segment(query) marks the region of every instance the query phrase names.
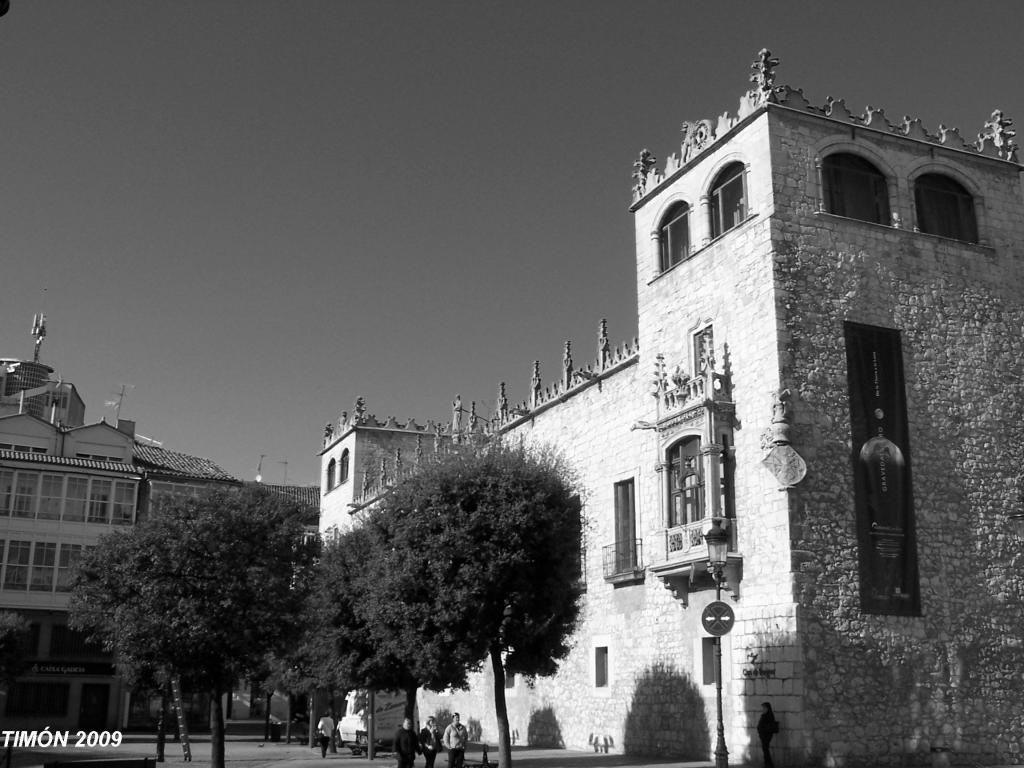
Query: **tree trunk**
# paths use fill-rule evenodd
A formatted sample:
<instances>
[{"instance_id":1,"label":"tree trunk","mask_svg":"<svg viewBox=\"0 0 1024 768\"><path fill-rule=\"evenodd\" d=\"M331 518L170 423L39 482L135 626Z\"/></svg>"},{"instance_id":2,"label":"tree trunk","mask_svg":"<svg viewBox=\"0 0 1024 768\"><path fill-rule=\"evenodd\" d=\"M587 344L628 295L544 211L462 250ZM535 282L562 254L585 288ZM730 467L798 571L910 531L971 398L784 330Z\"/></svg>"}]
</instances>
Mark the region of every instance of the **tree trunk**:
<instances>
[{"instance_id":1,"label":"tree trunk","mask_svg":"<svg viewBox=\"0 0 1024 768\"><path fill-rule=\"evenodd\" d=\"M265 699L266 703L264 721L264 741L270 741L270 714L272 694L268 692Z\"/></svg>"},{"instance_id":2,"label":"tree trunk","mask_svg":"<svg viewBox=\"0 0 1024 768\"><path fill-rule=\"evenodd\" d=\"M313 748L316 744L314 737L314 719L316 711L315 708L316 688L310 690L308 698L308 704L307 708L308 714L308 724L307 722L308 733L307 746Z\"/></svg>"},{"instance_id":3,"label":"tree trunk","mask_svg":"<svg viewBox=\"0 0 1024 768\"><path fill-rule=\"evenodd\" d=\"M413 721L414 729L416 728L415 714L415 710L418 687L418 685L412 685L405 690L406 696L406 700L404 710L404 717Z\"/></svg>"},{"instance_id":4,"label":"tree trunk","mask_svg":"<svg viewBox=\"0 0 1024 768\"><path fill-rule=\"evenodd\" d=\"M294 695L288 692L287 697L286 724L286 744L290 745L292 738L292 725L294 701Z\"/></svg>"},{"instance_id":5,"label":"tree trunk","mask_svg":"<svg viewBox=\"0 0 1024 768\"><path fill-rule=\"evenodd\" d=\"M498 741L498 768L511 768L511 740L505 694L505 676L501 656L501 649L496 645L492 645L490 652L494 682L494 694Z\"/></svg>"},{"instance_id":6,"label":"tree trunk","mask_svg":"<svg viewBox=\"0 0 1024 768\"><path fill-rule=\"evenodd\" d=\"M225 768L225 747L224 714L221 698L223 692L217 687L211 693L212 697L211 704L211 768Z\"/></svg>"}]
</instances>

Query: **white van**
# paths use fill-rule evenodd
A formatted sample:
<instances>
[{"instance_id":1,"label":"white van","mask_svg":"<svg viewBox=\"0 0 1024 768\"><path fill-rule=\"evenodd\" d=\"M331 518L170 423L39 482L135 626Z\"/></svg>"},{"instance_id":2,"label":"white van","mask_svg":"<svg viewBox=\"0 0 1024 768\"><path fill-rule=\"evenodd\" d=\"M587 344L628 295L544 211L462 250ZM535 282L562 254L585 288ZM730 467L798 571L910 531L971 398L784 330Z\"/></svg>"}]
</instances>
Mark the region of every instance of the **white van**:
<instances>
[{"instance_id":1,"label":"white van","mask_svg":"<svg viewBox=\"0 0 1024 768\"><path fill-rule=\"evenodd\" d=\"M339 735L345 745L352 747L354 752L365 750L367 746L369 726L368 718L370 697L369 691L360 689L349 693L346 699L346 710L338 725ZM396 732L403 722L406 697L403 692L376 691L373 697L374 707L374 723L375 743L377 747L391 747Z\"/></svg>"}]
</instances>

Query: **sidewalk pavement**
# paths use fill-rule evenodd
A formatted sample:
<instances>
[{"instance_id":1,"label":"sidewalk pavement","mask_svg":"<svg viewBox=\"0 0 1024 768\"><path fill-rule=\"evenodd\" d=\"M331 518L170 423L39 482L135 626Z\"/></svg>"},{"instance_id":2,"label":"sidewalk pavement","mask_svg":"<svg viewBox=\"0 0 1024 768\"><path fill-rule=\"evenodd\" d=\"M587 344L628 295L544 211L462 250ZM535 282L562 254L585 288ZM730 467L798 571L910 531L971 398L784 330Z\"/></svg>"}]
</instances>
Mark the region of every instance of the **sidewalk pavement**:
<instances>
[{"instance_id":1,"label":"sidewalk pavement","mask_svg":"<svg viewBox=\"0 0 1024 768\"><path fill-rule=\"evenodd\" d=\"M336 768L394 768L395 758L391 753L384 753L371 760L364 756L354 757L346 747L321 759L319 747L313 748L298 743L266 742L252 736L229 736L225 745L225 763L228 768L269 768L286 764L290 768L327 768L330 763ZM515 745L512 756L514 768L659 768L668 764L680 768L712 768L713 761L685 762L667 758L661 759L558 749L538 749ZM14 749L12 768L41 768L46 763L54 761L84 761L111 758L156 757L155 736L151 734L127 734L118 748L86 748ZM181 766L191 768L209 768L211 753L210 739L208 733L190 738L192 763L184 763L181 744L169 739L165 747L165 762L157 766ZM482 756L482 745L471 744L466 754L467 763L478 763ZM497 746L488 744L488 758L493 767L497 762ZM436 768L447 768L447 758L443 754L437 759ZM420 757L416 763L417 768L422 768L423 763Z\"/></svg>"}]
</instances>

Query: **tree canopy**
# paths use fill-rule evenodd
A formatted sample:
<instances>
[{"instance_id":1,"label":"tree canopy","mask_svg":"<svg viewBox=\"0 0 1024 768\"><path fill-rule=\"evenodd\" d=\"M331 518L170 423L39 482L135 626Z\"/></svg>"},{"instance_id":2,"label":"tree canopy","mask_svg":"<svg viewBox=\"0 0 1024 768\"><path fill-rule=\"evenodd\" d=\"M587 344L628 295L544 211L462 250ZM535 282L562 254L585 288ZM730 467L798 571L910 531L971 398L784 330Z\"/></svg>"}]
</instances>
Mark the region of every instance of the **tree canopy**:
<instances>
[{"instance_id":1,"label":"tree canopy","mask_svg":"<svg viewBox=\"0 0 1024 768\"><path fill-rule=\"evenodd\" d=\"M11 611L1 611L0 616L0 691L10 686L27 665L27 660L35 650L30 648L31 631L28 622L18 613Z\"/></svg>"},{"instance_id":2,"label":"tree canopy","mask_svg":"<svg viewBox=\"0 0 1024 768\"><path fill-rule=\"evenodd\" d=\"M579 615L581 507L571 474L560 459L547 450L494 443L483 446L462 446L427 463L390 489L362 524L325 552L324 563L333 575L332 609L338 630L339 649L354 654L370 680L382 680L385 676L369 673L373 666L398 661L412 680L434 690L467 685L468 673L479 670L488 659L495 675L495 703L498 720L500 760L508 766L510 745L502 682L505 673L551 675L569 651L569 640ZM352 645L339 642L347 636Z\"/></svg>"},{"instance_id":3,"label":"tree canopy","mask_svg":"<svg viewBox=\"0 0 1024 768\"><path fill-rule=\"evenodd\" d=\"M214 766L223 766L223 723L219 697L240 677L257 670L268 653L283 653L300 635L303 598L311 583L314 546L304 538L309 508L259 486L239 488L213 488L196 497L166 497L158 501L151 516L132 529L107 536L81 561L73 586L71 624L85 629L115 652L121 666L134 677L179 675L188 685L209 691L213 700Z\"/></svg>"}]
</instances>

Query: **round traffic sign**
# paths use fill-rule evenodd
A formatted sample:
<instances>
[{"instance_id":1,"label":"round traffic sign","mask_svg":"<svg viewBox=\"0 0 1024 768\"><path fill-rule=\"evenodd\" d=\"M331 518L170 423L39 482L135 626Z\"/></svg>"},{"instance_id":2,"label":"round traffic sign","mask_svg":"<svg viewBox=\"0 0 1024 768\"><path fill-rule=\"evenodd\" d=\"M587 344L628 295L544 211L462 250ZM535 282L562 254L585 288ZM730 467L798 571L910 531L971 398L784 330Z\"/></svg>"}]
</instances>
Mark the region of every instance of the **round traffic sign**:
<instances>
[{"instance_id":1,"label":"round traffic sign","mask_svg":"<svg viewBox=\"0 0 1024 768\"><path fill-rule=\"evenodd\" d=\"M716 636L726 635L732 628L735 620L734 612L730 605L722 601L713 601L704 608L701 616L701 620L705 630L710 634Z\"/></svg>"}]
</instances>

